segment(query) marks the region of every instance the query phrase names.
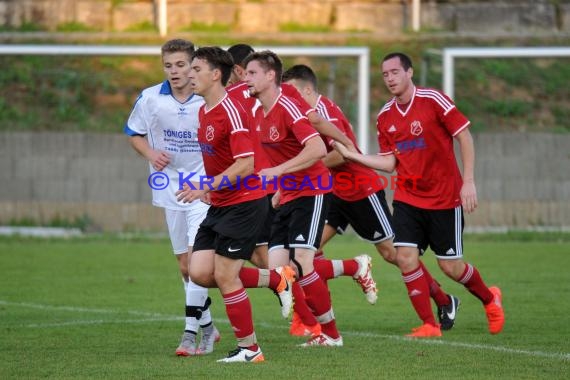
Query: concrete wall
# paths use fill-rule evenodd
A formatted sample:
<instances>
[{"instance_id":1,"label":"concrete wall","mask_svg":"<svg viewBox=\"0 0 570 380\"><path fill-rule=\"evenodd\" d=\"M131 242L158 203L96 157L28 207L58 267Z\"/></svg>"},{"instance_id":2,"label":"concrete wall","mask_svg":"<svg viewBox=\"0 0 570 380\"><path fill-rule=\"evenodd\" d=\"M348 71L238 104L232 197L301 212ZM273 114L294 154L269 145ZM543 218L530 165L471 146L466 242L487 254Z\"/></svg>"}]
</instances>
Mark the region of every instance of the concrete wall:
<instances>
[{"instance_id":1,"label":"concrete wall","mask_svg":"<svg viewBox=\"0 0 570 380\"><path fill-rule=\"evenodd\" d=\"M231 0L206 1L202 0L168 0L169 31L173 32L188 28L192 23L225 25L233 31L252 32L277 32L283 25L294 23L309 30L319 27L334 31L359 31L390 35L399 34L411 27L411 1L391 0L337 0L317 1L295 0L263 0L259 1ZM553 1L537 0L501 1L448 1L422 0L421 13L422 30L433 31L488 34L504 34L570 32L570 0ZM144 23L154 23L157 19L157 2L153 0L125 0L120 2L108 0L0 0L0 26L17 28L25 24L34 24L53 31L63 24L73 22L78 23L98 31L122 31L135 28Z\"/></svg>"},{"instance_id":2,"label":"concrete wall","mask_svg":"<svg viewBox=\"0 0 570 380\"><path fill-rule=\"evenodd\" d=\"M0 171L2 178L0 189L0 225L15 220L31 219L39 223L48 224L55 219L71 220L87 215L92 222L91 229L111 231L164 231L164 218L161 210L150 205L150 190L147 183L148 164L132 150L125 136L112 134L60 133L0 133ZM470 227L494 227L498 226L521 227L544 226L570 227L570 134L513 133L489 134L474 135L477 153L476 176L480 204L477 211L465 218Z\"/></svg>"},{"instance_id":3,"label":"concrete wall","mask_svg":"<svg viewBox=\"0 0 570 380\"><path fill-rule=\"evenodd\" d=\"M113 134L100 134L63 133L0 133L0 170L4 177L0 189L0 224L30 219L43 224L49 224L56 219L72 221L87 215L93 222L92 228L99 230L117 231L144 230L161 230L164 222L161 210L150 205L150 190L147 184L148 164L132 150L125 136Z\"/></svg>"}]
</instances>

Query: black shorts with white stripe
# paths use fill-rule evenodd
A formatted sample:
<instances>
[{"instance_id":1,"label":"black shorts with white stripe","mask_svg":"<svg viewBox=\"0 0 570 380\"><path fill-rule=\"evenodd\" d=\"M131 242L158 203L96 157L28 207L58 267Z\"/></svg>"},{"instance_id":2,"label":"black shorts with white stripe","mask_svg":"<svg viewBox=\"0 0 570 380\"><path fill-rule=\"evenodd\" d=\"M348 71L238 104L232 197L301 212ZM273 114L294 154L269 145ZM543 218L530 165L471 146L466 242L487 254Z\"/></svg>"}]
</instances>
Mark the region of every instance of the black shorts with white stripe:
<instances>
[{"instance_id":1,"label":"black shorts with white stripe","mask_svg":"<svg viewBox=\"0 0 570 380\"><path fill-rule=\"evenodd\" d=\"M306 196L295 199L283 205L278 209L273 222L269 244L269 250L276 248L302 248L316 250L320 247L320 242L324 228L325 218L330 208L331 194L327 193L314 196Z\"/></svg>"},{"instance_id":2,"label":"black shorts with white stripe","mask_svg":"<svg viewBox=\"0 0 570 380\"><path fill-rule=\"evenodd\" d=\"M219 207L211 206L209 209L206 217L199 227L195 240L193 251L208 250L213 250L218 254L233 259L238 259L249 260L255 247L265 222L268 209L267 198L263 197L258 199L232 205Z\"/></svg>"},{"instance_id":3,"label":"black shorts with white stripe","mask_svg":"<svg viewBox=\"0 0 570 380\"><path fill-rule=\"evenodd\" d=\"M386 201L384 190L372 194L365 198L355 201L347 201L333 195L331 206L325 222L338 231L344 231L348 223L361 238L372 243L377 243L392 238L394 234L392 226L392 217Z\"/></svg>"},{"instance_id":4,"label":"black shorts with white stripe","mask_svg":"<svg viewBox=\"0 0 570 380\"><path fill-rule=\"evenodd\" d=\"M452 259L459 258L463 256L462 250L463 246L462 241L462 236L464 225L463 211L461 205L451 209L433 210L423 209L398 201L393 201L394 210L393 221L393 225L395 232L394 246L400 246L417 247L422 255L427 250L428 246L433 250L439 259Z\"/></svg>"}]
</instances>

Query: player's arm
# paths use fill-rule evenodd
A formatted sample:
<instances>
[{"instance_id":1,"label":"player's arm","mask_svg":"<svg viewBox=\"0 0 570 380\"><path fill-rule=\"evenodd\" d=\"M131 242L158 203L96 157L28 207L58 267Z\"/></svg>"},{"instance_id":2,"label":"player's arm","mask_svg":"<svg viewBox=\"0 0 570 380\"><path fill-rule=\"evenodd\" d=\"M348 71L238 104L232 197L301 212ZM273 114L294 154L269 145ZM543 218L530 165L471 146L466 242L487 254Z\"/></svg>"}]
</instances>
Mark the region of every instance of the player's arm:
<instances>
[{"instance_id":1,"label":"player's arm","mask_svg":"<svg viewBox=\"0 0 570 380\"><path fill-rule=\"evenodd\" d=\"M192 188L186 184L184 184L184 189L176 192L178 201L189 203L196 199L200 199L214 189L224 189L224 187L220 188L222 182L225 184L230 183L233 185L237 183L238 179L253 174L254 170L254 157L252 154L251 156L241 157L235 159L234 163L221 173L213 177L213 180L204 186L195 186Z\"/></svg>"},{"instance_id":2,"label":"player's arm","mask_svg":"<svg viewBox=\"0 0 570 380\"><path fill-rule=\"evenodd\" d=\"M455 136L459 143L461 155L461 159L463 164L463 184L460 193L463 209L468 213L473 212L478 205L474 174L475 153L473 139L467 127Z\"/></svg>"},{"instance_id":3,"label":"player's arm","mask_svg":"<svg viewBox=\"0 0 570 380\"><path fill-rule=\"evenodd\" d=\"M322 160L325 165L329 168L332 168L340 165L346 162L346 161L342 155L337 151L335 150L331 150L333 151L328 152L326 156Z\"/></svg>"},{"instance_id":4,"label":"player's arm","mask_svg":"<svg viewBox=\"0 0 570 380\"><path fill-rule=\"evenodd\" d=\"M331 138L334 140L339 142L349 148L349 150L356 151L354 145L350 139L346 136L332 123L321 116L318 112L314 111L315 112L310 112L307 116L312 126L321 134Z\"/></svg>"},{"instance_id":5,"label":"player's arm","mask_svg":"<svg viewBox=\"0 0 570 380\"><path fill-rule=\"evenodd\" d=\"M290 173L305 169L311 166L326 155L326 148L320 136L315 135L304 142L304 147L298 155L291 159L277 166L261 170L259 174L263 176L270 177L276 176L278 177L284 174Z\"/></svg>"},{"instance_id":6,"label":"player's arm","mask_svg":"<svg viewBox=\"0 0 570 380\"><path fill-rule=\"evenodd\" d=\"M357 162L369 167L377 170L381 170L389 173L394 171L396 164L396 159L394 154L378 155L364 155L358 152L354 152L349 150L343 145L338 142L334 144L334 148L346 159Z\"/></svg>"},{"instance_id":7,"label":"player's arm","mask_svg":"<svg viewBox=\"0 0 570 380\"><path fill-rule=\"evenodd\" d=\"M229 182L233 185L237 183L238 179L245 177L254 173L254 155L249 156L236 158L233 164L229 166L226 170L214 177L211 184L214 189L217 189L222 182L226 183Z\"/></svg>"},{"instance_id":8,"label":"player's arm","mask_svg":"<svg viewBox=\"0 0 570 380\"><path fill-rule=\"evenodd\" d=\"M134 150L149 161L155 170L160 171L164 169L170 162L170 156L165 152L156 150L151 147L147 140L145 136L137 135L129 136L129 141Z\"/></svg>"}]
</instances>

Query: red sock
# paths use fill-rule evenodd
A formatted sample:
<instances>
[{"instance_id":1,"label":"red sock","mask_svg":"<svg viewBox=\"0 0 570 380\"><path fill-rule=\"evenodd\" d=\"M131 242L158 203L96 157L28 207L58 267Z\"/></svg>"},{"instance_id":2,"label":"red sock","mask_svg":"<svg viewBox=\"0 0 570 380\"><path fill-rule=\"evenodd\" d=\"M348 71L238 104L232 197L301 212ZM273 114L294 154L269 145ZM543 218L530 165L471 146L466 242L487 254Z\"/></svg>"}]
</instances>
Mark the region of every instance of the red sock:
<instances>
[{"instance_id":1,"label":"red sock","mask_svg":"<svg viewBox=\"0 0 570 380\"><path fill-rule=\"evenodd\" d=\"M437 326L431 307L429 293L429 286L426 280L426 277L421 265L413 271L406 273L402 273L403 279L408 291L409 298L417 314L424 324L428 323L434 326Z\"/></svg>"},{"instance_id":2,"label":"red sock","mask_svg":"<svg viewBox=\"0 0 570 380\"><path fill-rule=\"evenodd\" d=\"M349 276L353 276L358 272L359 266L358 262L353 259L349 259L351 260L344 260L342 261L344 270L344 274L342 275Z\"/></svg>"},{"instance_id":3,"label":"red sock","mask_svg":"<svg viewBox=\"0 0 570 380\"><path fill-rule=\"evenodd\" d=\"M281 281L281 275L276 272L276 270L272 269L274 270L270 270L269 284L269 288L275 291L280 283Z\"/></svg>"},{"instance_id":4,"label":"red sock","mask_svg":"<svg viewBox=\"0 0 570 380\"><path fill-rule=\"evenodd\" d=\"M468 291L481 300L484 306L493 301L494 296L483 281L477 269L467 262L465 269L458 281L464 285L468 290Z\"/></svg>"},{"instance_id":5,"label":"red sock","mask_svg":"<svg viewBox=\"0 0 570 380\"><path fill-rule=\"evenodd\" d=\"M325 281L334 278L334 270L332 261L327 259L318 259L313 261L314 269L318 274L321 279Z\"/></svg>"},{"instance_id":6,"label":"red sock","mask_svg":"<svg viewBox=\"0 0 570 380\"><path fill-rule=\"evenodd\" d=\"M292 292L294 299L294 303L293 310L298 314L300 318L303 323L308 326L313 326L318 323L312 312L309 308L307 304L305 299L305 295L301 287L298 282L294 282L292 288Z\"/></svg>"},{"instance_id":7,"label":"red sock","mask_svg":"<svg viewBox=\"0 0 570 380\"><path fill-rule=\"evenodd\" d=\"M298 280L299 285L301 286L305 294L305 298L308 305L321 325L322 332L335 340L340 336L338 332L332 311L330 295L323 281L314 270L305 276Z\"/></svg>"},{"instance_id":8,"label":"red sock","mask_svg":"<svg viewBox=\"0 0 570 380\"><path fill-rule=\"evenodd\" d=\"M331 279L336 278L334 270L333 260L323 259L314 259L313 263L315 270L319 275L325 282ZM342 276L353 276L358 272L359 266L357 262L353 258L348 260L342 260L343 269Z\"/></svg>"},{"instance_id":9,"label":"red sock","mask_svg":"<svg viewBox=\"0 0 570 380\"><path fill-rule=\"evenodd\" d=\"M226 310L227 315L235 335L237 339L246 338L254 333L251 304L247 294L244 288L242 288L236 291L222 295Z\"/></svg>"},{"instance_id":10,"label":"red sock","mask_svg":"<svg viewBox=\"0 0 570 380\"><path fill-rule=\"evenodd\" d=\"M255 268L242 267L239 273L239 276L244 288L256 288L258 287L259 275L259 269Z\"/></svg>"},{"instance_id":11,"label":"red sock","mask_svg":"<svg viewBox=\"0 0 570 380\"><path fill-rule=\"evenodd\" d=\"M430 296L433 298L438 307L445 306L450 304L450 299L446 293L442 290L438 282L434 280L430 273L421 260L420 261L420 266L423 271L425 276L428 283Z\"/></svg>"}]
</instances>

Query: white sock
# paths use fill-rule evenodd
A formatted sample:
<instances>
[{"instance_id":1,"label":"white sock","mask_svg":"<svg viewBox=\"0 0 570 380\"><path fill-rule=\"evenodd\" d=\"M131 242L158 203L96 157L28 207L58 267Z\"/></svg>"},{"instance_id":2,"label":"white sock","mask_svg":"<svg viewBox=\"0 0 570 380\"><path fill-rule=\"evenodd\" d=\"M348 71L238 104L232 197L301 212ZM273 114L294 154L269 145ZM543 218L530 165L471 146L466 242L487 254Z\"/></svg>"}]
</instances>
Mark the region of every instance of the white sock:
<instances>
[{"instance_id":1,"label":"white sock","mask_svg":"<svg viewBox=\"0 0 570 380\"><path fill-rule=\"evenodd\" d=\"M195 284L193 282L189 281L187 285L186 296L186 306L192 306L203 307L205 304L208 297L208 289ZM186 326L185 330L189 331L193 331L197 332L200 325L204 325L211 321L211 317L209 309L203 312L199 322L195 317L186 317ZM205 322L205 317L207 317L208 321L209 322Z\"/></svg>"}]
</instances>

